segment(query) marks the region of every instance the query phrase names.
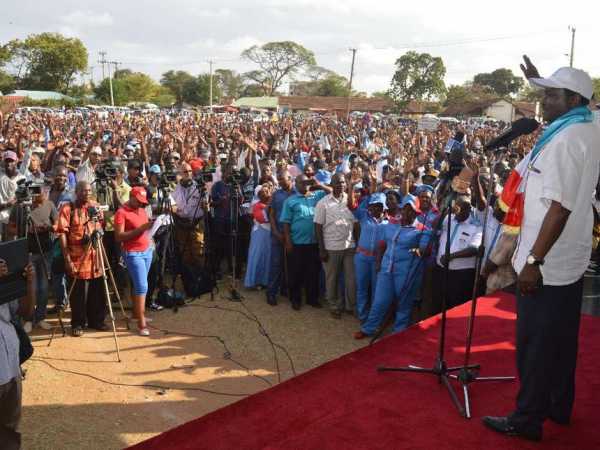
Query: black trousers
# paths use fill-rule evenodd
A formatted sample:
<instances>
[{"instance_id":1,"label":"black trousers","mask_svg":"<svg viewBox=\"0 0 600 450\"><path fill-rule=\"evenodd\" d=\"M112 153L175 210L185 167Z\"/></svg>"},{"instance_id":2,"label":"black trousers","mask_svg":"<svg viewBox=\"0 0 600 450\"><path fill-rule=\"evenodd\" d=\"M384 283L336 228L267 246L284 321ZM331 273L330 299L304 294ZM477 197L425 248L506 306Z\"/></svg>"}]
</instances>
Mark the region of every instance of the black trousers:
<instances>
[{"instance_id":1,"label":"black trousers","mask_svg":"<svg viewBox=\"0 0 600 450\"><path fill-rule=\"evenodd\" d=\"M212 252L213 260L213 271L220 272L222 261L225 260L227 264L228 273L233 273L232 246L232 227L229 221L213 219L211 223L211 239L213 242L208 244L213 246ZM247 220L240 216L238 224L238 231L236 241L235 256L236 272L235 277L240 278L243 271L243 265L246 259L249 245Z\"/></svg>"},{"instance_id":2,"label":"black trousers","mask_svg":"<svg viewBox=\"0 0 600 450\"><path fill-rule=\"evenodd\" d=\"M448 276L448 285L445 287L445 269L436 264L434 268L433 281L433 295L434 301L433 314L437 313L441 311L442 296L446 294L446 305L447 309L460 305L471 299L473 286L475 275L475 269L450 270Z\"/></svg>"},{"instance_id":3,"label":"black trousers","mask_svg":"<svg viewBox=\"0 0 600 450\"><path fill-rule=\"evenodd\" d=\"M290 301L294 304L301 304L302 300L302 292L306 291L306 303L311 304L318 303L319 293L319 281L321 266L317 244L304 244L298 245L294 244L292 252L287 254L289 295Z\"/></svg>"},{"instance_id":4,"label":"black trousers","mask_svg":"<svg viewBox=\"0 0 600 450\"><path fill-rule=\"evenodd\" d=\"M105 290L102 277L88 280L74 279L70 279L69 285L74 281L76 283L69 300L70 301L72 317L71 318L71 326L84 328L87 324L88 327L100 327L104 322L106 314L106 299ZM86 284L87 286L87 297L86 294Z\"/></svg>"},{"instance_id":5,"label":"black trousers","mask_svg":"<svg viewBox=\"0 0 600 450\"><path fill-rule=\"evenodd\" d=\"M532 429L540 429L544 420L549 417L566 423L570 418L573 406L575 390L575 375L583 289L583 278L573 284L562 286L551 286L545 285L532 295L522 296L517 293L517 365L520 383L516 410L509 419L518 427Z\"/></svg>"}]
</instances>

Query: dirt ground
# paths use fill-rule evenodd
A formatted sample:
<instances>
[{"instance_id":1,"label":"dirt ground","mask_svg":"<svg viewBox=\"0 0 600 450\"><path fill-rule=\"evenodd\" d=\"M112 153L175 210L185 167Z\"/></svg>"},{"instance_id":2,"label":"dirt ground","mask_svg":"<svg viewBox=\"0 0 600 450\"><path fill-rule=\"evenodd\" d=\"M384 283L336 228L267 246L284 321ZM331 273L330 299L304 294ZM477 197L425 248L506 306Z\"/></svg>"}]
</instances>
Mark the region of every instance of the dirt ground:
<instances>
[{"instance_id":1,"label":"dirt ground","mask_svg":"<svg viewBox=\"0 0 600 450\"><path fill-rule=\"evenodd\" d=\"M27 372L23 387L23 415L21 425L24 449L119 449L143 440L269 387L294 376L291 364L282 349L275 346L278 361L275 361L273 348L252 316L256 316L273 342L285 348L291 357L296 373L301 373L365 345L352 339L352 332L358 330L358 321L349 314L338 320L331 318L326 308L320 309L304 306L301 311L293 311L285 298L281 298L278 307L266 305L263 292L243 290L244 303L233 303L216 294L214 302L204 296L175 313L169 310L149 314L153 319L152 326L170 331L169 335L152 328L150 337L141 337L127 330L121 314L117 314L117 333L122 362L117 362L112 332L87 332L82 338L62 337L59 327L50 343L51 333L35 330L32 337L35 348L34 357L24 365ZM154 387L136 387L115 385L110 383L149 385ZM56 316L50 316L49 321L58 327ZM188 390L163 389L163 387L181 387Z\"/></svg>"}]
</instances>

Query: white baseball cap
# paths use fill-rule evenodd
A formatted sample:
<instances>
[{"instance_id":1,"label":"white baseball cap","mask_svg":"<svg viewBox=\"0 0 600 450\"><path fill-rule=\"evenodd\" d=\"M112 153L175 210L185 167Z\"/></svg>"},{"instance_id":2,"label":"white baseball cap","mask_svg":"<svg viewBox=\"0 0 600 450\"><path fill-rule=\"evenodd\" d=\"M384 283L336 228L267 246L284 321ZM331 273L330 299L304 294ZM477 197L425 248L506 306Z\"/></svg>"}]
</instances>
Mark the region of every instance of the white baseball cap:
<instances>
[{"instance_id":1,"label":"white baseball cap","mask_svg":"<svg viewBox=\"0 0 600 450\"><path fill-rule=\"evenodd\" d=\"M548 78L530 78L529 80L532 85L543 88L550 88L567 89L579 94L589 100L593 95L593 86L591 78L585 71L569 67L562 67L557 70Z\"/></svg>"}]
</instances>

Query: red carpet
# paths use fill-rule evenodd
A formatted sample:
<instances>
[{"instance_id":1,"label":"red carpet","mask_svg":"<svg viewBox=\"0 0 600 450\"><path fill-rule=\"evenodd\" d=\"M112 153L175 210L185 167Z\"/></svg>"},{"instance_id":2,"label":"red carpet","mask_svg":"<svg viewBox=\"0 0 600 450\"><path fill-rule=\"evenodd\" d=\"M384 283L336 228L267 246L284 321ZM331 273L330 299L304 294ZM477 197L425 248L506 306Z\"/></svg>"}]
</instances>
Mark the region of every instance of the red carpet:
<instances>
[{"instance_id":1,"label":"red carpet","mask_svg":"<svg viewBox=\"0 0 600 450\"><path fill-rule=\"evenodd\" d=\"M415 364L430 367L436 354L440 318L435 317L414 326L404 332L390 336L374 345L349 354L272 388L190 422L132 447L137 450L166 449L415 449L600 449L600 317L583 316L577 377L577 394L572 425L563 427L547 422L544 429L544 441L540 444L502 436L486 429L481 423L481 415L504 415L511 411L518 386L517 382L471 384L472 420L460 418L445 389L432 375L389 373L377 373L375 368L382 364L397 366ZM483 366L482 375L515 375L514 350L515 309L513 296L504 295L499 298L480 299L472 359ZM449 312L447 343L447 360L450 366L462 363L469 303Z\"/></svg>"}]
</instances>

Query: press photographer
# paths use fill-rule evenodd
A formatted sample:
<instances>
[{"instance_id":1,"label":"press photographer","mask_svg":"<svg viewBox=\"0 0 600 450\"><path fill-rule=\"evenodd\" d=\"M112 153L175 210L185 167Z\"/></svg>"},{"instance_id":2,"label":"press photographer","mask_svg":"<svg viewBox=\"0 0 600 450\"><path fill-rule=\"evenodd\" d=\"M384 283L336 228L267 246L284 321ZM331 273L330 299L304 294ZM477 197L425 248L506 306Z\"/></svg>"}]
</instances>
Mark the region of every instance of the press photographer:
<instances>
[{"instance_id":1,"label":"press photographer","mask_svg":"<svg viewBox=\"0 0 600 450\"><path fill-rule=\"evenodd\" d=\"M47 330L52 327L46 321L49 282L49 273L51 265L51 257L52 239L51 232L58 215L57 210L53 203L46 198L42 191L42 185L23 181L19 184L15 195L17 203L11 209L8 228L9 235L16 238L27 237L28 241L28 250L32 255L32 262L36 271L35 286L37 295L36 300L35 313L31 316L24 316L25 323L24 328L29 334L34 326Z\"/></svg>"},{"instance_id":2,"label":"press photographer","mask_svg":"<svg viewBox=\"0 0 600 450\"><path fill-rule=\"evenodd\" d=\"M104 214L105 232L103 239L104 245L106 249L110 267L117 280L117 284L121 293L126 289L128 280L123 267L119 264L121 252L119 244L116 242L114 234L114 214L124 203L128 201L131 188L125 181L125 175L123 167L117 160L107 160L98 166L94 183L96 198L99 204L108 208Z\"/></svg>"},{"instance_id":3,"label":"press photographer","mask_svg":"<svg viewBox=\"0 0 600 450\"><path fill-rule=\"evenodd\" d=\"M19 320L19 317L28 317L33 314L35 291L35 269L31 263L25 267L24 275L27 280L27 292L26 296L8 303L0 304L0 356L0 443L3 449L19 449L21 444L21 435L17 430L21 416L22 389L21 384L22 376L20 366L20 340L17 334L14 322ZM0 289L2 285L2 279L8 275L8 268L5 260L0 260Z\"/></svg>"},{"instance_id":4,"label":"press photographer","mask_svg":"<svg viewBox=\"0 0 600 450\"><path fill-rule=\"evenodd\" d=\"M202 219L205 213L204 209L207 207L205 182L202 176L194 179L192 168L189 163L183 163L180 167L181 178L174 191L173 196L177 209L174 215L177 245L180 252L181 260L186 264L191 264L195 266L202 266L202 257L204 254L204 222Z\"/></svg>"},{"instance_id":5,"label":"press photographer","mask_svg":"<svg viewBox=\"0 0 600 450\"><path fill-rule=\"evenodd\" d=\"M25 177L17 171L17 163L18 159L17 154L13 151L10 150L3 153L4 174L0 176L0 238L5 241L7 232L6 226L8 222L11 207L16 203L15 194L17 187L17 182Z\"/></svg>"},{"instance_id":6,"label":"press photographer","mask_svg":"<svg viewBox=\"0 0 600 450\"><path fill-rule=\"evenodd\" d=\"M76 200L72 203L65 203L60 209L55 231L59 236L61 247L65 260L65 268L71 282L75 283L70 299L72 315L71 324L72 335L76 337L81 336L86 325L91 328L101 331L107 330L108 326L104 323L106 312L100 260L100 251L92 245L92 239L97 237L97 233L101 233L102 212L97 210L98 204L91 199L92 189L89 183L85 181L79 181L76 186Z\"/></svg>"}]
</instances>

